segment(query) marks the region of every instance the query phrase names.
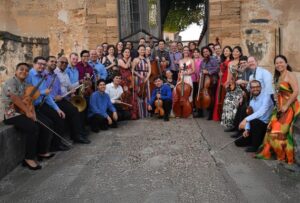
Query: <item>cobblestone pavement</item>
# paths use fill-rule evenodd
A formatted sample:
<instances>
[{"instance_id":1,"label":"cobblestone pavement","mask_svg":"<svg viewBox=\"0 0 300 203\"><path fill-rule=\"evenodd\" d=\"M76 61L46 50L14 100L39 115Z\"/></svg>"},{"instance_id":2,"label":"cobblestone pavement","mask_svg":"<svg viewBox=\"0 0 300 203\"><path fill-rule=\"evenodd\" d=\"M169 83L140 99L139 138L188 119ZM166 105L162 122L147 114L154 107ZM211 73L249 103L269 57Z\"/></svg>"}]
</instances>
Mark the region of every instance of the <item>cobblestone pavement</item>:
<instances>
[{"instance_id":1,"label":"cobblestone pavement","mask_svg":"<svg viewBox=\"0 0 300 203\"><path fill-rule=\"evenodd\" d=\"M260 160L255 160L238 148L231 146L218 153L211 153L223 144L231 140L228 135L223 133L222 129L216 122L208 122L202 119L172 119L169 123L154 119L146 119L121 123L119 128L91 135L92 144L87 146L77 145L71 150L67 152L58 153L54 159L43 163L43 170L36 172L29 171L19 167L0 181L0 200L4 202L101 202L134 203L203 202L257 202L258 200L266 202L280 202L284 200L294 201L300 196L297 192L300 188L298 176L283 172L272 162L266 163Z\"/></svg>"}]
</instances>

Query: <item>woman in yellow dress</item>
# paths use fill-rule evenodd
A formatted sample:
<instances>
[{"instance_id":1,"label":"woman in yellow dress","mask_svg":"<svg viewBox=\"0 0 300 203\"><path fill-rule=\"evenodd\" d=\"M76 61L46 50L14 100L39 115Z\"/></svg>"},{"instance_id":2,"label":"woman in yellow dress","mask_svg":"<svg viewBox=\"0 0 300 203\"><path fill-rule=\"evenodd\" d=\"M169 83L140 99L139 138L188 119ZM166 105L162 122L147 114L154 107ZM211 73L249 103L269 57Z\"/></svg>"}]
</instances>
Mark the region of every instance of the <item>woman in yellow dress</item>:
<instances>
[{"instance_id":1,"label":"woman in yellow dress","mask_svg":"<svg viewBox=\"0 0 300 203\"><path fill-rule=\"evenodd\" d=\"M274 58L275 70L274 80L276 91L276 93L274 98L276 102L276 107L274 110L269 124L267 130L261 150L256 156L256 158L267 159L271 159L271 151L274 151L278 160L283 161L287 161L288 164L294 164L294 144L293 125L296 119L300 112L300 108L299 103L297 99L298 93L298 82L295 76L292 72L291 68L288 64L286 57L282 55L279 55Z\"/></svg>"}]
</instances>

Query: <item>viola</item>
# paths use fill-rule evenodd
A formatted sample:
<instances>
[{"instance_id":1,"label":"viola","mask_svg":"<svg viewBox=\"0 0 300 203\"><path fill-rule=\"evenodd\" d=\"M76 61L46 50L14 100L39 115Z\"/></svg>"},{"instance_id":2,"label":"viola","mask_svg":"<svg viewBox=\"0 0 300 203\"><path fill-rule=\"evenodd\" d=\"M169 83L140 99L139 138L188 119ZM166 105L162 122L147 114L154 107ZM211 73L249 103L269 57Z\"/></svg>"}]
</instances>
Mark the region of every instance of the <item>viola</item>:
<instances>
[{"instance_id":1,"label":"viola","mask_svg":"<svg viewBox=\"0 0 300 203\"><path fill-rule=\"evenodd\" d=\"M160 99L156 99L154 103L155 104L155 108L154 113L159 115L160 116L164 116L165 113L163 107L163 101Z\"/></svg>"},{"instance_id":2,"label":"viola","mask_svg":"<svg viewBox=\"0 0 300 203\"><path fill-rule=\"evenodd\" d=\"M204 71L202 69L201 72L198 87L198 92L197 97L195 102L196 108L201 109L205 109L209 107L211 102L211 98L208 91L210 86L210 77L202 72Z\"/></svg>"},{"instance_id":3,"label":"viola","mask_svg":"<svg viewBox=\"0 0 300 203\"><path fill-rule=\"evenodd\" d=\"M183 70L182 77L181 81L177 84L175 89L176 93L174 98L173 111L176 117L181 117L186 118L190 116L192 112L192 105L190 101L189 100L190 95L192 91L192 87L188 84L184 82L184 72L186 69L186 65L184 62L183 66L184 64Z\"/></svg>"}]
</instances>

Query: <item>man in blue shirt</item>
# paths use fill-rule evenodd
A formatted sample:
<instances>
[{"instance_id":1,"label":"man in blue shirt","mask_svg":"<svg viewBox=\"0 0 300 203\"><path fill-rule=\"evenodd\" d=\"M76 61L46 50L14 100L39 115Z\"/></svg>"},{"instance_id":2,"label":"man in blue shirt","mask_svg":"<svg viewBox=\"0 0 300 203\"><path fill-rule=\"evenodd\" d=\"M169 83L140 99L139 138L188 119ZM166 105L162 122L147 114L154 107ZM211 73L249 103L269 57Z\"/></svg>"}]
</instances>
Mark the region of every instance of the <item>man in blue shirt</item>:
<instances>
[{"instance_id":1,"label":"man in blue shirt","mask_svg":"<svg viewBox=\"0 0 300 203\"><path fill-rule=\"evenodd\" d=\"M111 100L109 96L105 91L106 87L105 80L102 79L98 80L97 85L98 90L93 93L90 98L88 113L89 122L91 127L92 132L99 132L101 128L101 130L107 130L109 126L113 128L117 128L117 122L118 118L117 113L115 108L111 102Z\"/></svg>"},{"instance_id":2,"label":"man in blue shirt","mask_svg":"<svg viewBox=\"0 0 300 203\"><path fill-rule=\"evenodd\" d=\"M162 78L158 76L154 80L155 88L152 92L151 98L149 102L148 103L148 109L149 111L153 111L154 108L155 110L155 106L154 104L156 99L161 99L163 103L163 108L165 113L164 115L164 119L165 121L169 121L169 118L170 112L172 108L172 92L170 86L167 84L163 84L163 82Z\"/></svg>"},{"instance_id":3,"label":"man in blue shirt","mask_svg":"<svg viewBox=\"0 0 300 203\"><path fill-rule=\"evenodd\" d=\"M79 73L76 66L78 62L78 57L79 57L77 53L73 52L72 54L71 52L69 59L70 57L70 63L67 68L66 71L72 84L72 86L78 86L79 84Z\"/></svg>"},{"instance_id":4,"label":"man in blue shirt","mask_svg":"<svg viewBox=\"0 0 300 203\"><path fill-rule=\"evenodd\" d=\"M257 80L253 80L250 82L250 86L252 98L249 105L253 111L253 113L249 115L240 123L239 128L244 130L243 137L234 143L238 146L245 146L250 145L250 147L246 148L246 152L256 152L259 146L261 145L265 135L270 118L274 105L270 94L264 93L262 91L261 83Z\"/></svg>"},{"instance_id":5,"label":"man in blue shirt","mask_svg":"<svg viewBox=\"0 0 300 203\"><path fill-rule=\"evenodd\" d=\"M91 67L92 67L94 71L94 75L96 75L96 78L93 79L96 80L96 81L100 79L106 80L107 76L107 71L104 65L99 61L98 62L98 58L96 50L91 50L90 53L90 58L89 62L88 62Z\"/></svg>"},{"instance_id":6,"label":"man in blue shirt","mask_svg":"<svg viewBox=\"0 0 300 203\"><path fill-rule=\"evenodd\" d=\"M36 109L37 112L39 112L51 120L55 125L51 126L52 128L53 126L54 131L61 135L63 135L64 131L64 120L65 116L64 112L60 109L49 94L52 90L47 87L46 81L43 81L39 87L38 90L40 91L41 95L35 100L34 105ZM39 57L35 57L33 62L34 64L33 68L29 71L29 74L26 80L27 83L34 86L37 86L43 78L42 74L45 69L46 65L46 60L41 56L37 56ZM60 142L56 142L58 143L52 143L52 151L61 150L68 150L69 148L65 145ZM56 60L51 60L51 63L55 64Z\"/></svg>"},{"instance_id":7,"label":"man in blue shirt","mask_svg":"<svg viewBox=\"0 0 300 203\"><path fill-rule=\"evenodd\" d=\"M60 79L54 71L55 70L62 72L64 72L68 64L68 61L66 57L60 57L58 61L58 66L56 69L56 62L55 65L51 65L51 61L57 59L53 56L49 56L47 60L47 65L48 63L47 69L45 72L47 75L46 83L49 84L48 87L52 84L50 95L52 98L61 109L65 112L66 116L67 124L68 122L70 129L69 127L70 136L75 143L89 144L90 142L85 136L81 135L82 129L82 125L83 125L80 120L80 115L77 108L70 103L69 101L62 97L62 95Z\"/></svg>"}]
</instances>

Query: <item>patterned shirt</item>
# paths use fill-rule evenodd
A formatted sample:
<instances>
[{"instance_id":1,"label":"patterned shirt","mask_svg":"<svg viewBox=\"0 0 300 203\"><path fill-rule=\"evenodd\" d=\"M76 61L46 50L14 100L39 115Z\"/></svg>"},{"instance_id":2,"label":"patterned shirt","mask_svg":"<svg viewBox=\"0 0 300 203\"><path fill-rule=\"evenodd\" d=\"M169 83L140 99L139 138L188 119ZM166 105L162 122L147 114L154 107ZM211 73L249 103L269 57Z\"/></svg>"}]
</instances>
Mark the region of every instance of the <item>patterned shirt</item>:
<instances>
[{"instance_id":1,"label":"patterned shirt","mask_svg":"<svg viewBox=\"0 0 300 203\"><path fill-rule=\"evenodd\" d=\"M27 85L25 81L23 82L21 82L18 78L14 76L5 82L3 87L2 94L2 103L4 106L4 115L5 119L7 119L20 115L20 113L18 113L14 107L14 106L10 97L9 98L9 93L11 93L17 96L23 96L25 89Z\"/></svg>"},{"instance_id":2,"label":"patterned shirt","mask_svg":"<svg viewBox=\"0 0 300 203\"><path fill-rule=\"evenodd\" d=\"M71 83L70 79L66 71L63 71L57 67L54 71L57 76L59 80L61 92L61 95L63 95L67 93L70 89L76 86L76 82L75 85Z\"/></svg>"}]
</instances>

